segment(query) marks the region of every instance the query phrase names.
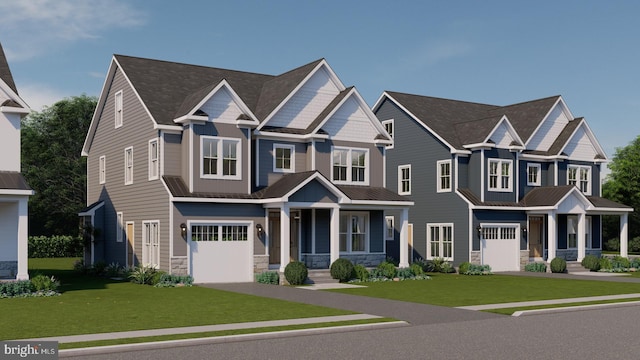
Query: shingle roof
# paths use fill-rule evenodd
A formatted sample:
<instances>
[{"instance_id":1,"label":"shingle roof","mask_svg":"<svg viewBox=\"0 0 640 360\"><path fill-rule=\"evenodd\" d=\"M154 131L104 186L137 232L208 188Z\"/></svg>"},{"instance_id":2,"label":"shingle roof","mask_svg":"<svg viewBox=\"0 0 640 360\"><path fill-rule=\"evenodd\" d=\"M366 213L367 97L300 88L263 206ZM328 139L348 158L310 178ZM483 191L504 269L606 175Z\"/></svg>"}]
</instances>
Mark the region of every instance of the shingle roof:
<instances>
[{"instance_id":1,"label":"shingle roof","mask_svg":"<svg viewBox=\"0 0 640 360\"><path fill-rule=\"evenodd\" d=\"M0 77L17 95L18 92L13 78L10 69L4 52L1 43L0 45Z\"/></svg>"},{"instance_id":2,"label":"shingle roof","mask_svg":"<svg viewBox=\"0 0 640 360\"><path fill-rule=\"evenodd\" d=\"M633 208L629 206L615 202L611 200L600 197L592 196L588 196L587 199L595 206L601 208L624 209L629 209L633 210Z\"/></svg>"},{"instance_id":3,"label":"shingle roof","mask_svg":"<svg viewBox=\"0 0 640 360\"><path fill-rule=\"evenodd\" d=\"M27 183L21 173L17 172L0 171L0 189L11 190L33 190Z\"/></svg>"}]
</instances>

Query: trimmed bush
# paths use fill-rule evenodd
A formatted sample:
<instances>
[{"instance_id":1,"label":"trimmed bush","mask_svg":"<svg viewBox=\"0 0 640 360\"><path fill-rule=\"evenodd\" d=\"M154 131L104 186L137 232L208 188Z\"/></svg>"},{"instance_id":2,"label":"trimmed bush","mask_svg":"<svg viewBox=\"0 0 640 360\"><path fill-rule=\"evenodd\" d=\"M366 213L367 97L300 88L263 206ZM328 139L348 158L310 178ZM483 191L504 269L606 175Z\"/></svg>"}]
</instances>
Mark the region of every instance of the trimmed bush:
<instances>
[{"instance_id":1,"label":"trimmed bush","mask_svg":"<svg viewBox=\"0 0 640 360\"><path fill-rule=\"evenodd\" d=\"M396 277L402 280L405 279L410 279L414 277L414 275L410 268L398 268L396 272Z\"/></svg>"},{"instance_id":2,"label":"trimmed bush","mask_svg":"<svg viewBox=\"0 0 640 360\"><path fill-rule=\"evenodd\" d=\"M604 243L603 250L614 251L616 252L620 250L620 242L619 238L612 238L614 239L610 239L605 242Z\"/></svg>"},{"instance_id":3,"label":"trimmed bush","mask_svg":"<svg viewBox=\"0 0 640 360\"><path fill-rule=\"evenodd\" d=\"M469 275L492 275L491 268L489 265L480 265L470 264L466 272L460 274Z\"/></svg>"},{"instance_id":4,"label":"trimmed bush","mask_svg":"<svg viewBox=\"0 0 640 360\"><path fill-rule=\"evenodd\" d=\"M630 262L627 258L617 255L612 260L612 268L617 269L627 269L631 267Z\"/></svg>"},{"instance_id":5,"label":"trimmed bush","mask_svg":"<svg viewBox=\"0 0 640 360\"><path fill-rule=\"evenodd\" d=\"M51 277L39 274L35 276L30 279L33 291L55 291L59 288L59 283L52 275Z\"/></svg>"},{"instance_id":6,"label":"trimmed bush","mask_svg":"<svg viewBox=\"0 0 640 360\"><path fill-rule=\"evenodd\" d=\"M77 236L63 236L58 235L50 237L42 236L32 236L28 237L28 258L44 258L67 257L80 257L83 253L83 241L81 237Z\"/></svg>"},{"instance_id":7,"label":"trimmed bush","mask_svg":"<svg viewBox=\"0 0 640 360\"><path fill-rule=\"evenodd\" d=\"M545 263L541 262L537 262L539 263L529 263L525 265L525 271L532 272L540 272L544 273L547 271L547 267Z\"/></svg>"},{"instance_id":8,"label":"trimmed bush","mask_svg":"<svg viewBox=\"0 0 640 360\"><path fill-rule=\"evenodd\" d=\"M287 281L290 285L299 285L303 284L306 279L308 275L308 271L306 265L299 261L295 261L289 263L285 268L284 274Z\"/></svg>"},{"instance_id":9,"label":"trimmed bush","mask_svg":"<svg viewBox=\"0 0 640 360\"><path fill-rule=\"evenodd\" d=\"M414 263L410 265L410 268L414 276L420 276L424 275L424 271L421 265L419 264Z\"/></svg>"},{"instance_id":10,"label":"trimmed bush","mask_svg":"<svg viewBox=\"0 0 640 360\"><path fill-rule=\"evenodd\" d=\"M594 255L586 255L581 262L581 265L585 268L590 270L591 271L598 271L600 268L600 261L598 257Z\"/></svg>"},{"instance_id":11,"label":"trimmed bush","mask_svg":"<svg viewBox=\"0 0 640 360\"><path fill-rule=\"evenodd\" d=\"M422 259L418 259L414 261L414 264L416 264L422 268L423 272L434 272L433 269L433 263L429 261Z\"/></svg>"},{"instance_id":12,"label":"trimmed bush","mask_svg":"<svg viewBox=\"0 0 640 360\"><path fill-rule=\"evenodd\" d=\"M331 264L330 269L330 273L333 279L337 279L341 282L346 282L350 280L353 274L354 270L354 266L352 262L348 259L344 258L339 258Z\"/></svg>"},{"instance_id":13,"label":"trimmed bush","mask_svg":"<svg viewBox=\"0 0 640 360\"><path fill-rule=\"evenodd\" d=\"M606 257L602 257L599 261L600 269L603 270L612 270L612 263L610 259Z\"/></svg>"},{"instance_id":14,"label":"trimmed bush","mask_svg":"<svg viewBox=\"0 0 640 360\"><path fill-rule=\"evenodd\" d=\"M260 274L256 275L256 282L266 284L279 285L279 276L278 272L274 271L265 271Z\"/></svg>"},{"instance_id":15,"label":"trimmed bush","mask_svg":"<svg viewBox=\"0 0 640 360\"><path fill-rule=\"evenodd\" d=\"M464 274L468 271L471 264L467 261L465 261L459 265L459 271L458 269L459 274Z\"/></svg>"},{"instance_id":16,"label":"trimmed bush","mask_svg":"<svg viewBox=\"0 0 640 360\"><path fill-rule=\"evenodd\" d=\"M397 271L395 266L393 263L387 262L386 261L381 263L376 267L377 273L378 271L379 276L391 279L395 278L396 276Z\"/></svg>"},{"instance_id":17,"label":"trimmed bush","mask_svg":"<svg viewBox=\"0 0 640 360\"><path fill-rule=\"evenodd\" d=\"M448 262L446 261L442 263L440 267L440 272L443 273L454 273L456 272L455 268Z\"/></svg>"},{"instance_id":18,"label":"trimmed bush","mask_svg":"<svg viewBox=\"0 0 640 360\"><path fill-rule=\"evenodd\" d=\"M177 287L192 286L193 281L192 277L188 275L184 276L168 274L163 272L157 272L156 275L160 273L159 280L153 285L156 287Z\"/></svg>"},{"instance_id":19,"label":"trimmed bush","mask_svg":"<svg viewBox=\"0 0 640 360\"><path fill-rule=\"evenodd\" d=\"M566 261L561 258L557 257L551 260L550 267L552 273L564 273L566 270Z\"/></svg>"},{"instance_id":20,"label":"trimmed bush","mask_svg":"<svg viewBox=\"0 0 640 360\"><path fill-rule=\"evenodd\" d=\"M366 281L369 279L370 275L369 271L363 265L359 264L358 264L354 266L354 270L355 278L359 280L360 281Z\"/></svg>"}]
</instances>

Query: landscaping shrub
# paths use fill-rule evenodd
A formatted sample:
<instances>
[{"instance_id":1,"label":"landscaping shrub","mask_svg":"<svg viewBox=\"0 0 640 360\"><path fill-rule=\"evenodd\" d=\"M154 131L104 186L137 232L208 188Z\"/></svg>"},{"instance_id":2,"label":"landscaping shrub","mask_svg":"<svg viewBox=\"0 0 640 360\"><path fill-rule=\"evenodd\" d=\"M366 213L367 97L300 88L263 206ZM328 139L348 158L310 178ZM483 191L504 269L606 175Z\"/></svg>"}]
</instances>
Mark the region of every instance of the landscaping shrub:
<instances>
[{"instance_id":1,"label":"landscaping shrub","mask_svg":"<svg viewBox=\"0 0 640 360\"><path fill-rule=\"evenodd\" d=\"M448 262L444 261L440 266L440 272L443 273L455 273L456 271L454 267Z\"/></svg>"},{"instance_id":2,"label":"landscaping shrub","mask_svg":"<svg viewBox=\"0 0 640 360\"><path fill-rule=\"evenodd\" d=\"M32 236L28 237L28 258L44 258L67 257L80 257L83 253L83 242L81 237L77 236L65 236L58 235L54 236Z\"/></svg>"},{"instance_id":3,"label":"landscaping shrub","mask_svg":"<svg viewBox=\"0 0 640 360\"><path fill-rule=\"evenodd\" d=\"M591 271L598 271L600 268L600 260L597 256L593 255L586 255L581 262L581 265L585 268L590 270Z\"/></svg>"},{"instance_id":4,"label":"landscaping shrub","mask_svg":"<svg viewBox=\"0 0 640 360\"><path fill-rule=\"evenodd\" d=\"M396 276L397 271L395 266L393 263L387 262L386 261L381 263L376 267L377 272L379 276L391 279L395 278Z\"/></svg>"},{"instance_id":5,"label":"landscaping shrub","mask_svg":"<svg viewBox=\"0 0 640 360\"><path fill-rule=\"evenodd\" d=\"M154 277L156 273L156 269L152 267L144 266L139 266L131 271L129 278L133 283L151 285L153 284Z\"/></svg>"},{"instance_id":6,"label":"landscaping shrub","mask_svg":"<svg viewBox=\"0 0 640 360\"><path fill-rule=\"evenodd\" d=\"M429 272L442 272L442 267L445 262L444 259L440 258L434 258L431 260L428 261L431 263L430 269L431 271Z\"/></svg>"},{"instance_id":7,"label":"landscaping shrub","mask_svg":"<svg viewBox=\"0 0 640 360\"><path fill-rule=\"evenodd\" d=\"M192 286L193 281L192 277L188 275L184 276L168 274L161 272L156 272L156 275L161 274L158 280L154 285L156 287L175 287Z\"/></svg>"},{"instance_id":8,"label":"landscaping shrub","mask_svg":"<svg viewBox=\"0 0 640 360\"><path fill-rule=\"evenodd\" d=\"M73 270L79 273L84 274L86 273L88 269L87 268L84 263L84 260L82 259L78 259L80 260L75 261L73 266Z\"/></svg>"},{"instance_id":9,"label":"landscaping shrub","mask_svg":"<svg viewBox=\"0 0 640 360\"><path fill-rule=\"evenodd\" d=\"M405 267L407 268L399 268L396 272L396 277L402 280L405 279L410 279L414 277L414 275L411 269L412 268Z\"/></svg>"},{"instance_id":10,"label":"landscaping shrub","mask_svg":"<svg viewBox=\"0 0 640 360\"><path fill-rule=\"evenodd\" d=\"M461 271L460 274L469 275L490 275L492 274L490 265L482 265L470 264L466 272L462 273Z\"/></svg>"},{"instance_id":11,"label":"landscaping shrub","mask_svg":"<svg viewBox=\"0 0 640 360\"><path fill-rule=\"evenodd\" d=\"M398 260L391 256L386 256L385 261L386 262L394 264L395 267L399 266L399 260Z\"/></svg>"},{"instance_id":12,"label":"landscaping shrub","mask_svg":"<svg viewBox=\"0 0 640 360\"><path fill-rule=\"evenodd\" d=\"M459 265L459 271L458 269L459 274L464 274L468 271L471 264L467 261L465 261Z\"/></svg>"},{"instance_id":13,"label":"landscaping shrub","mask_svg":"<svg viewBox=\"0 0 640 360\"><path fill-rule=\"evenodd\" d=\"M260 283L265 284L279 285L279 276L278 272L274 271L266 271L256 275L256 282Z\"/></svg>"},{"instance_id":14,"label":"landscaping shrub","mask_svg":"<svg viewBox=\"0 0 640 360\"><path fill-rule=\"evenodd\" d=\"M107 267L107 263L104 261L96 261L88 270L88 272L93 275L98 276L104 276L105 272L105 270Z\"/></svg>"},{"instance_id":15,"label":"landscaping shrub","mask_svg":"<svg viewBox=\"0 0 640 360\"><path fill-rule=\"evenodd\" d=\"M607 240L609 241L604 242L603 250L614 251L619 251L620 249L620 241L618 238L615 238L611 239Z\"/></svg>"},{"instance_id":16,"label":"landscaping shrub","mask_svg":"<svg viewBox=\"0 0 640 360\"><path fill-rule=\"evenodd\" d=\"M600 269L603 270L611 270L612 268L612 264L610 259L606 257L602 257L599 261Z\"/></svg>"},{"instance_id":17,"label":"landscaping shrub","mask_svg":"<svg viewBox=\"0 0 640 360\"><path fill-rule=\"evenodd\" d=\"M21 281L0 282L0 298L15 297L22 296L26 294L30 294L32 289L32 283L28 280L19 280Z\"/></svg>"},{"instance_id":18,"label":"landscaping shrub","mask_svg":"<svg viewBox=\"0 0 640 360\"><path fill-rule=\"evenodd\" d=\"M636 269L640 269L640 258L634 258L631 262L631 267Z\"/></svg>"},{"instance_id":19,"label":"landscaping shrub","mask_svg":"<svg viewBox=\"0 0 640 360\"><path fill-rule=\"evenodd\" d=\"M414 276L420 276L424 275L424 271L421 265L419 264L414 263L410 265L411 272L412 272Z\"/></svg>"},{"instance_id":20,"label":"landscaping shrub","mask_svg":"<svg viewBox=\"0 0 640 360\"><path fill-rule=\"evenodd\" d=\"M433 263L430 261L429 261L422 259L418 259L414 261L414 264L416 264L422 268L423 272L434 272L433 269Z\"/></svg>"},{"instance_id":21,"label":"landscaping shrub","mask_svg":"<svg viewBox=\"0 0 640 360\"><path fill-rule=\"evenodd\" d=\"M354 266L354 272L355 278L359 280L360 281L366 281L369 279L370 275L369 271L363 265L359 264L358 264Z\"/></svg>"},{"instance_id":22,"label":"landscaping shrub","mask_svg":"<svg viewBox=\"0 0 640 360\"><path fill-rule=\"evenodd\" d=\"M550 267L552 273L564 273L566 270L566 261L561 258L557 257L551 260Z\"/></svg>"},{"instance_id":23,"label":"landscaping shrub","mask_svg":"<svg viewBox=\"0 0 640 360\"><path fill-rule=\"evenodd\" d=\"M32 290L37 291L56 291L60 285L58 281L52 276L51 277L39 274L31 278L30 281L32 286Z\"/></svg>"},{"instance_id":24,"label":"landscaping shrub","mask_svg":"<svg viewBox=\"0 0 640 360\"><path fill-rule=\"evenodd\" d=\"M331 264L330 269L330 273L333 279L337 279L341 282L346 282L351 279L352 275L354 271L354 266L352 262L348 259L344 258L339 258Z\"/></svg>"},{"instance_id":25,"label":"landscaping shrub","mask_svg":"<svg viewBox=\"0 0 640 360\"><path fill-rule=\"evenodd\" d=\"M611 260L613 270L614 269L628 269L632 266L630 266L630 262L627 258L617 255Z\"/></svg>"},{"instance_id":26,"label":"landscaping shrub","mask_svg":"<svg viewBox=\"0 0 640 360\"><path fill-rule=\"evenodd\" d=\"M287 281L290 285L299 285L303 284L307 277L308 273L307 266L303 263L298 261L294 261L289 263L285 268L284 274Z\"/></svg>"},{"instance_id":27,"label":"landscaping shrub","mask_svg":"<svg viewBox=\"0 0 640 360\"><path fill-rule=\"evenodd\" d=\"M54 277L50 277L43 275L38 275L29 280L24 280L4 282L0 282L0 298L27 297L44 297L61 295L56 291L60 284Z\"/></svg>"},{"instance_id":28,"label":"landscaping shrub","mask_svg":"<svg viewBox=\"0 0 640 360\"><path fill-rule=\"evenodd\" d=\"M532 272L541 272L543 273L547 271L547 267L545 263L541 262L537 262L539 263L530 263L525 265L525 271Z\"/></svg>"},{"instance_id":29,"label":"landscaping shrub","mask_svg":"<svg viewBox=\"0 0 640 360\"><path fill-rule=\"evenodd\" d=\"M629 240L628 245L628 251L634 253L640 253L640 237L634 237L633 239Z\"/></svg>"}]
</instances>

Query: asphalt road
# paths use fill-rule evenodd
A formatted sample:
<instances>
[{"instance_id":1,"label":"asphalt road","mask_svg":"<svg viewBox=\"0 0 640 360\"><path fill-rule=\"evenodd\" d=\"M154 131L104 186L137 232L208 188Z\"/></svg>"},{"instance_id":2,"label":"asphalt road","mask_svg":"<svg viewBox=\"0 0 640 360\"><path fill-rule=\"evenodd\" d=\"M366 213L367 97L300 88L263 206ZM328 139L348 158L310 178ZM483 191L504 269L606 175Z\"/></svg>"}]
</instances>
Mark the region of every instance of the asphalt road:
<instances>
[{"instance_id":1,"label":"asphalt road","mask_svg":"<svg viewBox=\"0 0 640 360\"><path fill-rule=\"evenodd\" d=\"M168 348L87 356L82 359L152 359L156 360L197 359L425 359L580 359L640 359L640 306L627 306L584 311L574 311L514 318L506 316L462 320L458 318L450 321L406 326L397 328L299 336Z\"/></svg>"}]
</instances>

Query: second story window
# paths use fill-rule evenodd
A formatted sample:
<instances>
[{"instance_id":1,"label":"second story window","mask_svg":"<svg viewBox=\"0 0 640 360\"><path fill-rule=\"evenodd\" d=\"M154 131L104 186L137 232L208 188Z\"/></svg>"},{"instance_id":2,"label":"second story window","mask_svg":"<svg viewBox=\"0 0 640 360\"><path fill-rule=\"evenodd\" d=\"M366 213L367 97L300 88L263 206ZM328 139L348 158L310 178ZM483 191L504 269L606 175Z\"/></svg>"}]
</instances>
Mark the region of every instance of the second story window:
<instances>
[{"instance_id":1,"label":"second story window","mask_svg":"<svg viewBox=\"0 0 640 360\"><path fill-rule=\"evenodd\" d=\"M201 166L201 177L206 178L233 179L240 179L240 140L236 139L207 136L201 136L202 159Z\"/></svg>"},{"instance_id":2,"label":"second story window","mask_svg":"<svg viewBox=\"0 0 640 360\"><path fill-rule=\"evenodd\" d=\"M158 143L157 139L149 140L149 157L148 161L149 163L148 176L149 180L159 179L159 156Z\"/></svg>"},{"instance_id":3,"label":"second story window","mask_svg":"<svg viewBox=\"0 0 640 360\"><path fill-rule=\"evenodd\" d=\"M335 147L332 152L332 178L335 183L347 183L363 185L368 185L368 157L369 151L366 149L344 148L339 148Z\"/></svg>"},{"instance_id":4,"label":"second story window","mask_svg":"<svg viewBox=\"0 0 640 360\"><path fill-rule=\"evenodd\" d=\"M584 194L589 195L591 194L590 170L590 166L569 165L567 172L567 183L570 185L576 185Z\"/></svg>"},{"instance_id":5,"label":"second story window","mask_svg":"<svg viewBox=\"0 0 640 360\"><path fill-rule=\"evenodd\" d=\"M399 165L398 168L398 194L403 195L411 195L411 165Z\"/></svg>"},{"instance_id":6,"label":"second story window","mask_svg":"<svg viewBox=\"0 0 640 360\"><path fill-rule=\"evenodd\" d=\"M119 128L119 127L123 126L123 93L122 91L118 91L115 95L115 128Z\"/></svg>"},{"instance_id":7,"label":"second story window","mask_svg":"<svg viewBox=\"0 0 640 360\"><path fill-rule=\"evenodd\" d=\"M130 147L125 149L125 185L132 184L133 182L133 149L134 148Z\"/></svg>"},{"instance_id":8,"label":"second story window","mask_svg":"<svg viewBox=\"0 0 640 360\"><path fill-rule=\"evenodd\" d=\"M489 159L489 185L488 187L489 191L493 191L508 192L512 191L512 160L496 159Z\"/></svg>"},{"instance_id":9,"label":"second story window","mask_svg":"<svg viewBox=\"0 0 640 360\"><path fill-rule=\"evenodd\" d=\"M540 186L541 184L541 165L539 164L528 164L527 167L527 185L530 186Z\"/></svg>"},{"instance_id":10,"label":"second story window","mask_svg":"<svg viewBox=\"0 0 640 360\"><path fill-rule=\"evenodd\" d=\"M273 172L294 172L294 163L295 145L274 144L273 148L274 152L274 159Z\"/></svg>"},{"instance_id":11,"label":"second story window","mask_svg":"<svg viewBox=\"0 0 640 360\"><path fill-rule=\"evenodd\" d=\"M393 139L394 141L394 122L395 121L392 119L381 121L385 129L390 136L392 141ZM385 147L389 149L393 148L393 144L389 145L388 145Z\"/></svg>"},{"instance_id":12,"label":"second story window","mask_svg":"<svg viewBox=\"0 0 640 360\"><path fill-rule=\"evenodd\" d=\"M451 181L451 160L437 161L437 192L450 192L452 188Z\"/></svg>"},{"instance_id":13,"label":"second story window","mask_svg":"<svg viewBox=\"0 0 640 360\"><path fill-rule=\"evenodd\" d=\"M106 158L104 155L99 157L99 184L105 184L106 182Z\"/></svg>"}]
</instances>

